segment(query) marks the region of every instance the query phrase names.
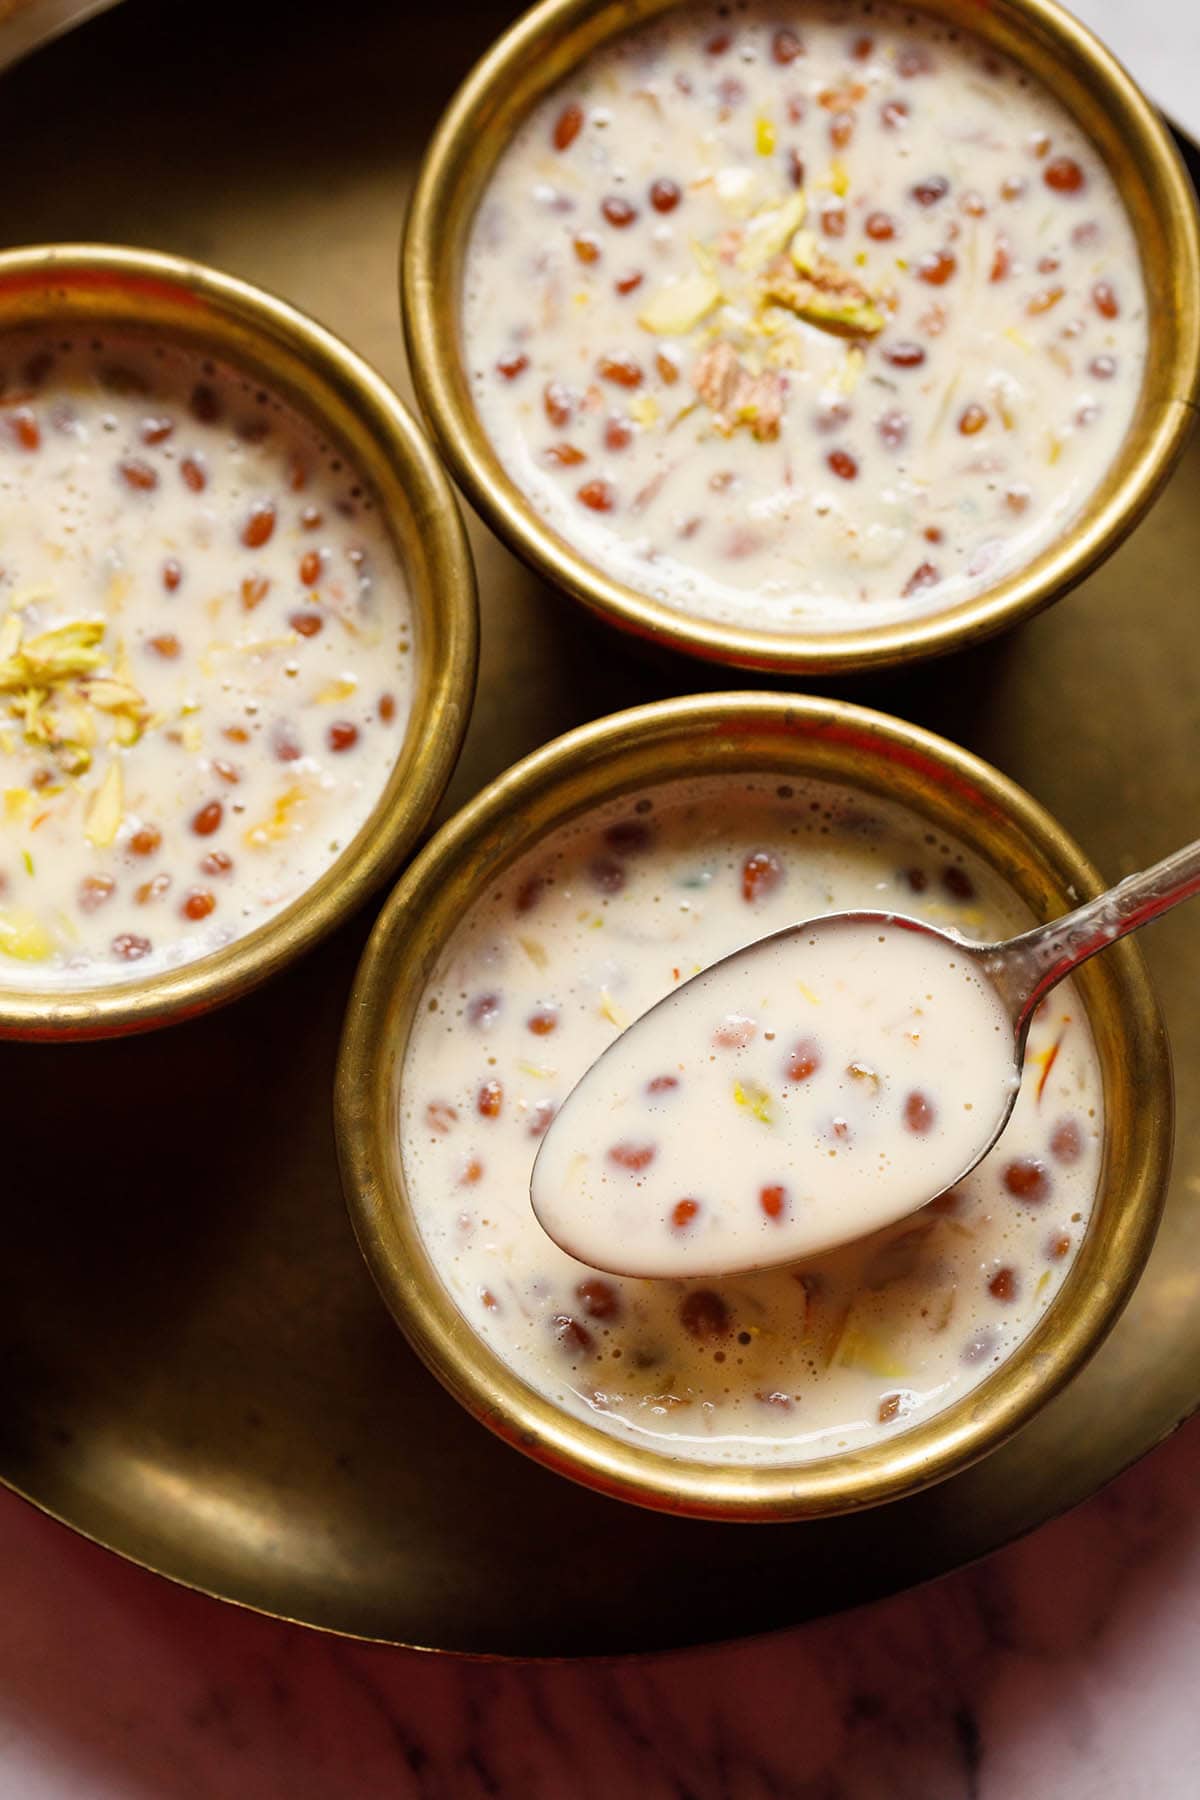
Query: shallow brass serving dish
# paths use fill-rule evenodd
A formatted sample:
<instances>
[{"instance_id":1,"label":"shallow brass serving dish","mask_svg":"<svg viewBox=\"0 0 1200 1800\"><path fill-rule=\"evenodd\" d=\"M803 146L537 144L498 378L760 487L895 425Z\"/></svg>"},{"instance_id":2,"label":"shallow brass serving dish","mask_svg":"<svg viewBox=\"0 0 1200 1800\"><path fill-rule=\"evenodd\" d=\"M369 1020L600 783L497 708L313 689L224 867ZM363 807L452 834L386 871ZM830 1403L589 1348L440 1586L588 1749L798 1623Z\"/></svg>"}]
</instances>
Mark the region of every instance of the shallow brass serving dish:
<instances>
[{"instance_id":1,"label":"shallow brass serving dish","mask_svg":"<svg viewBox=\"0 0 1200 1800\"><path fill-rule=\"evenodd\" d=\"M328 430L374 491L406 572L414 606L416 674L412 715L387 787L362 829L324 874L289 907L242 939L176 970L86 989L5 987L0 969L0 1036L84 1038L153 1029L230 1001L281 969L325 936L397 868L438 804L453 769L469 718L476 672L477 620L473 564L452 492L434 455L402 402L372 368L322 326L271 294L195 262L138 249L68 243L0 253L0 331L33 326L56 330L105 325L155 335L221 356L255 375Z\"/></svg>"},{"instance_id":2,"label":"shallow brass serving dish","mask_svg":"<svg viewBox=\"0 0 1200 1800\"><path fill-rule=\"evenodd\" d=\"M436 1271L409 1208L397 1130L407 1043L430 973L459 921L515 859L585 809L673 778L758 771L825 778L867 795L886 796L984 857L1040 919L1055 916L1103 884L1065 833L1031 798L980 760L921 729L845 702L730 693L659 702L582 727L506 772L450 822L407 871L375 925L351 997L336 1089L336 1120L346 1196L359 1241L384 1298L413 1346L454 1395L498 1435L550 1467L613 1495L666 1511L716 1519L787 1520L849 1511L911 1494L964 1468L1014 1433L1070 1379L1113 1325L1148 1256L1165 1192L1172 1128L1170 1069L1161 1021L1138 952L1110 951L1078 976L1101 1063L1106 1121L1104 1162L1093 1217L1074 1267L1044 1318L997 1371L953 1406L891 1438L838 1455L783 1466L731 1467L653 1451L567 1413L523 1383L465 1319Z\"/></svg>"},{"instance_id":3,"label":"shallow brass serving dish","mask_svg":"<svg viewBox=\"0 0 1200 1800\"><path fill-rule=\"evenodd\" d=\"M1112 551L1152 503L1177 458L1192 424L1200 377L1200 242L1193 190L1161 119L1123 69L1090 32L1051 0L1011 0L971 8L965 21L961 0L921 0L920 10L971 30L1041 78L1094 140L1116 180L1136 230L1150 302L1150 350L1140 401L1121 453L1103 484L1062 538L1024 568L959 606L896 623L848 632L810 630L785 633L705 621L607 576L551 529L500 464L472 402L458 315L464 256L474 214L491 169L529 110L599 45L689 0L545 0L517 21L477 64L451 102L426 153L410 208L402 258L402 308L417 395L455 478L493 529L542 576L612 622L644 638L726 664L794 674L831 673L904 662L974 643L1036 612L1067 592Z\"/></svg>"},{"instance_id":4,"label":"shallow brass serving dish","mask_svg":"<svg viewBox=\"0 0 1200 1800\"><path fill-rule=\"evenodd\" d=\"M6 1126L0 1279L0 1482L103 1545L194 1588L324 1629L463 1653L572 1656L663 1649L787 1625L879 1596L976 1558L1090 1494L1196 1410L1200 1391L1200 934L1186 907L1141 935L1169 1027L1180 1103L1170 1196L1152 1256L1124 1315L1090 1364L1023 1431L966 1472L887 1507L762 1531L653 1513L564 1481L478 1427L409 1350L365 1269L342 1203L329 1104L339 1032L368 921L363 914L260 991L169 1033L88 1044L0 1043ZM393 286L396 221L429 133L464 70L512 20L514 0L468 0L452 11L360 0L352 31L333 33L321 0L208 0L180 32L177 7L130 0L4 75L6 235L16 243L98 234L220 263L317 313L408 394ZM1200 561L1200 435L1151 518L1078 592L1025 627L955 658L855 683L853 694L967 744L1032 790L1115 881L1195 834L1197 609L1187 603ZM638 702L729 679L675 659L656 669L618 632L600 632L471 521L484 619L480 694L444 807L461 805L510 764L561 731ZM175 146L147 179L147 145Z\"/></svg>"},{"instance_id":5,"label":"shallow brass serving dish","mask_svg":"<svg viewBox=\"0 0 1200 1800\"><path fill-rule=\"evenodd\" d=\"M0 68L67 31L116 2L116 0L0 0Z\"/></svg>"}]
</instances>

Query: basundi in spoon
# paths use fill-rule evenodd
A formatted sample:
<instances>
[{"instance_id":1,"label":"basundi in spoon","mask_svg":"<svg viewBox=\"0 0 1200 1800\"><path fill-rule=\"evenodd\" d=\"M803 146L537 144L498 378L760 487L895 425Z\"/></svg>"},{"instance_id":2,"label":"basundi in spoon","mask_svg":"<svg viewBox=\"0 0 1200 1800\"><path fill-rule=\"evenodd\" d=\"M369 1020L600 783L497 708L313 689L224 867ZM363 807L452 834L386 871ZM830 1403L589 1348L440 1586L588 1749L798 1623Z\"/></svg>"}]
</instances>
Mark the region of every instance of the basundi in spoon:
<instances>
[{"instance_id":1,"label":"basundi in spoon","mask_svg":"<svg viewBox=\"0 0 1200 1800\"><path fill-rule=\"evenodd\" d=\"M530 1183L534 1212L550 1236L584 1263L621 1274L649 1277L744 1271L798 1259L867 1234L914 1210L952 1185L988 1149L1006 1119L1019 1081L1011 1021L1001 997L964 944L903 917L842 913L779 932L706 969L664 999L611 1045L571 1092L542 1143Z\"/></svg>"}]
</instances>

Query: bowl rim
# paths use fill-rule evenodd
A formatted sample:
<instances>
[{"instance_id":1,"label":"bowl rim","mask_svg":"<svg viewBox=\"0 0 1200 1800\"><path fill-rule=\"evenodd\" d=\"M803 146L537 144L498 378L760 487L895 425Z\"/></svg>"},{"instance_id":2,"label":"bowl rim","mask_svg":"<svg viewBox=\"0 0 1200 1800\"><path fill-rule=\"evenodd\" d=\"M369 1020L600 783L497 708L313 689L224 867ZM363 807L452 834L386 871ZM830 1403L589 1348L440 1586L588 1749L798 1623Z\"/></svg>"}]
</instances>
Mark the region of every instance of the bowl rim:
<instances>
[{"instance_id":1,"label":"bowl rim","mask_svg":"<svg viewBox=\"0 0 1200 1800\"><path fill-rule=\"evenodd\" d=\"M953 607L885 625L844 632L760 630L688 615L608 575L545 523L500 462L470 400L459 343L458 301L460 256L478 201L467 174L484 140L490 168L507 143L514 119L496 122L510 96L537 80L540 94L566 71L552 61L563 36L579 33L587 54L595 45L693 0L541 0L512 24L476 63L450 101L427 147L411 197L400 253L401 311L417 403L454 478L486 522L542 578L624 631L700 658L742 668L812 676L898 665L983 640L1049 606L1085 578L1117 547L1154 503L1187 442L1200 398L1200 217L1190 179L1161 117L1121 64L1091 31L1053 0L1007 0L979 10L970 27L977 35L1014 32L1051 62L1072 67L1093 105L1129 152L1123 173L1110 167L1121 192L1137 183L1162 240L1155 270L1145 267L1147 289L1163 289L1157 313L1166 377L1151 393L1144 382L1137 418L1100 488L1059 539L1011 576ZM914 0L914 9L935 16L953 10L957 0ZM1145 233L1134 218L1139 247L1145 260ZM553 77L530 74L550 65Z\"/></svg>"},{"instance_id":2,"label":"bowl rim","mask_svg":"<svg viewBox=\"0 0 1200 1800\"><path fill-rule=\"evenodd\" d=\"M978 839L985 819L1010 847L1004 877L1031 902L1036 885L1060 911L1106 885L1062 827L1026 791L978 757L925 729L849 702L784 694L731 692L650 703L579 726L513 765L453 816L410 866L382 910L364 952L349 1000L335 1078L335 1126L344 1194L358 1242L385 1303L417 1354L476 1419L534 1459L585 1485L652 1509L711 1519L785 1521L850 1511L913 1493L957 1473L1005 1441L1064 1386L1100 1344L1127 1302L1152 1247L1169 1174L1173 1115L1170 1063L1161 1017L1139 950L1126 939L1077 974L1102 1065L1107 1146L1099 1191L1104 1195L1060 1293L1026 1338L992 1375L949 1407L887 1441L808 1463L744 1466L700 1462L651 1450L569 1414L527 1384L476 1332L459 1310L424 1245L405 1194L399 1156L395 1096L413 1012L440 952L474 896L545 833L610 798L653 784L655 775L623 773L633 753L690 747L690 759L657 779L711 772L719 766L788 773L787 744L803 744L809 772L851 785L856 777L824 768L823 755L844 755L856 771L878 764L867 791L897 793L908 783L946 797L938 824L997 866ZM590 774L599 786L583 799L571 785ZM554 808L565 787L577 799ZM901 803L917 809L906 788Z\"/></svg>"},{"instance_id":3,"label":"bowl rim","mask_svg":"<svg viewBox=\"0 0 1200 1800\"><path fill-rule=\"evenodd\" d=\"M414 560L399 518L381 499L380 513L406 570L416 616L413 708L383 792L358 832L326 870L279 913L226 946L169 970L92 988L0 986L0 1039L81 1040L155 1030L232 1001L283 969L334 930L397 869L429 821L453 773L471 713L478 663L478 608L474 566L457 498L431 445L403 401L372 366L323 324L268 290L192 259L130 246L82 242L33 245L0 252L0 332L66 317L170 335L199 347L253 368L255 350L264 358L257 372L269 387L271 351L302 365L312 384L286 395L297 409L344 437L327 419L331 403L350 409L373 464L401 486L413 514L408 536L420 544ZM41 292L48 304L11 323L3 315L7 295L24 305ZM69 295L89 312L63 313Z\"/></svg>"}]
</instances>

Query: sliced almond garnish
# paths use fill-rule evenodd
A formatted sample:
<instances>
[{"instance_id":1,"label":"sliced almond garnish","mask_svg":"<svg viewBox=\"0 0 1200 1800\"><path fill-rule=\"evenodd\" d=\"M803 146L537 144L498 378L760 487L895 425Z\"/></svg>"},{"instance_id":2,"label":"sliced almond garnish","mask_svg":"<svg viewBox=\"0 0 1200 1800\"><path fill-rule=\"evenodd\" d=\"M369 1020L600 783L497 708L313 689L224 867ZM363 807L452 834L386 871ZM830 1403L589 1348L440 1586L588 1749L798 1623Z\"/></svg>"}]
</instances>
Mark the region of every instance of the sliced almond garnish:
<instances>
[{"instance_id":1,"label":"sliced almond garnish","mask_svg":"<svg viewBox=\"0 0 1200 1800\"><path fill-rule=\"evenodd\" d=\"M0 955L23 961L45 961L54 953L54 942L36 915L24 908L0 907Z\"/></svg>"},{"instance_id":2,"label":"sliced almond garnish","mask_svg":"<svg viewBox=\"0 0 1200 1800\"><path fill-rule=\"evenodd\" d=\"M106 847L114 842L122 821L124 809L123 775L120 763L115 759L110 762L103 778L89 799L85 817L85 835L94 847Z\"/></svg>"},{"instance_id":3,"label":"sliced almond garnish","mask_svg":"<svg viewBox=\"0 0 1200 1800\"><path fill-rule=\"evenodd\" d=\"M747 224L741 246L736 257L737 266L744 270L753 270L766 265L782 252L804 223L807 213L807 198L803 190L799 190L777 206L765 208L753 215Z\"/></svg>"},{"instance_id":4,"label":"sliced almond garnish","mask_svg":"<svg viewBox=\"0 0 1200 1800\"><path fill-rule=\"evenodd\" d=\"M353 697L357 690L357 680L352 677L334 678L320 690L316 696L317 703L327 705L336 704Z\"/></svg>"},{"instance_id":5,"label":"sliced almond garnish","mask_svg":"<svg viewBox=\"0 0 1200 1800\"><path fill-rule=\"evenodd\" d=\"M23 641L19 654L27 669L26 679L41 683L49 683L87 674L99 668L104 657L97 647L102 639L105 627L103 621L76 621L46 631Z\"/></svg>"},{"instance_id":6,"label":"sliced almond garnish","mask_svg":"<svg viewBox=\"0 0 1200 1800\"><path fill-rule=\"evenodd\" d=\"M708 273L698 270L687 274L662 289L650 299L638 316L638 322L644 329L660 335L679 335L693 329L718 305L722 297L721 285Z\"/></svg>"},{"instance_id":7,"label":"sliced almond garnish","mask_svg":"<svg viewBox=\"0 0 1200 1800\"><path fill-rule=\"evenodd\" d=\"M798 231L792 239L789 248L789 255L794 266L802 274L811 275L815 272L822 257L815 234L809 230Z\"/></svg>"},{"instance_id":8,"label":"sliced almond garnish","mask_svg":"<svg viewBox=\"0 0 1200 1800\"><path fill-rule=\"evenodd\" d=\"M630 1022L628 1015L613 998L607 988L602 988L599 1007L600 1013L619 1030L624 1030Z\"/></svg>"},{"instance_id":9,"label":"sliced almond garnish","mask_svg":"<svg viewBox=\"0 0 1200 1800\"><path fill-rule=\"evenodd\" d=\"M299 823L295 815L302 806L306 798L305 790L299 786L292 786L281 793L275 801L271 813L267 819L247 829L243 835L243 840L249 848L260 849L283 840L298 829Z\"/></svg>"},{"instance_id":10,"label":"sliced almond garnish","mask_svg":"<svg viewBox=\"0 0 1200 1800\"><path fill-rule=\"evenodd\" d=\"M143 708L145 703L139 690L130 684L107 677L98 677L87 680L82 687L83 695L91 705L102 711L114 712Z\"/></svg>"}]
</instances>

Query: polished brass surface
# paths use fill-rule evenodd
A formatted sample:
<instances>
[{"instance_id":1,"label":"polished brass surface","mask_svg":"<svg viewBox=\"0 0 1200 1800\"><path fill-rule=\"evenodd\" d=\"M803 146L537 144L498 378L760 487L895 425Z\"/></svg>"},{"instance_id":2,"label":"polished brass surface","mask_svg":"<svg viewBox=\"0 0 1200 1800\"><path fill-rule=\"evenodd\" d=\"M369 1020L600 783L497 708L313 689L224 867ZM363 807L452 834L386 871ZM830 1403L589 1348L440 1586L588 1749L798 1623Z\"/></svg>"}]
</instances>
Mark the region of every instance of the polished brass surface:
<instances>
[{"instance_id":1,"label":"polished brass surface","mask_svg":"<svg viewBox=\"0 0 1200 1800\"><path fill-rule=\"evenodd\" d=\"M88 989L6 987L0 972L0 1038L101 1037L157 1028L230 1001L285 967L328 933L399 867L440 801L464 737L475 684L477 652L476 593L471 555L454 499L440 466L407 410L372 368L329 332L285 303L243 281L183 258L112 246L58 244L0 253L0 330L34 328L54 331L107 326L160 335L248 370L329 432L374 492L407 576L414 612L415 675L411 718L386 788L362 828L330 867L282 913L222 949L171 971Z\"/></svg>"},{"instance_id":2,"label":"polished brass surface","mask_svg":"<svg viewBox=\"0 0 1200 1800\"><path fill-rule=\"evenodd\" d=\"M970 29L1043 80L1094 141L1114 175L1135 229L1150 301L1150 348L1140 401L1124 445L1107 477L1065 534L1032 562L972 600L904 622L849 631L778 632L707 621L649 597L605 574L553 531L503 468L476 413L466 372L470 354L460 341L459 302L467 237L481 193L497 157L534 104L595 48L651 17L688 4L682 0L545 0L521 18L475 67L453 99L424 158L409 214L402 261L402 296L409 350L419 399L453 474L485 519L535 570L609 620L644 638L737 666L792 674L831 674L905 662L977 642L1047 606L1094 569L1143 515L1169 474L1191 429L1200 381L1200 244L1193 191L1168 133L1128 75L1087 29L1051 0L1011 0L970 9ZM921 10L961 24L962 0L921 0Z\"/></svg>"},{"instance_id":3,"label":"polished brass surface","mask_svg":"<svg viewBox=\"0 0 1200 1800\"><path fill-rule=\"evenodd\" d=\"M1112 948L1075 975L1096 1041L1105 1095L1105 1152L1095 1208L1080 1254L1052 1308L1000 1368L961 1400L918 1425L853 1451L789 1465L729 1467L660 1453L565 1412L528 1386L467 1323L429 1256L409 1206L396 1122L403 1100L403 1064L428 975L465 912L489 893L512 862L584 809L672 778L756 772L827 779L858 793L892 798L929 826L968 845L1001 873L1039 919L1059 916L1104 885L1049 815L988 765L916 727L839 700L739 692L659 702L579 728L508 771L446 826L403 877L377 920L351 995L336 1087L336 1122L345 1192L357 1235L381 1291L410 1342L444 1384L482 1423L535 1459L603 1492L667 1512L714 1519L798 1520L851 1511L913 1494L967 1467L1023 1426L1076 1372L1115 1322L1148 1256L1165 1192L1172 1132L1170 1068L1162 1026L1140 956L1129 942Z\"/></svg>"},{"instance_id":4,"label":"polished brass surface","mask_svg":"<svg viewBox=\"0 0 1200 1800\"><path fill-rule=\"evenodd\" d=\"M163 1036L84 1046L0 1045L7 1134L0 1289L0 1476L39 1504L130 1557L238 1601L338 1630L476 1652L571 1654L653 1648L767 1629L878 1595L976 1556L1079 1500L1169 1432L1200 1399L1200 940L1186 909L1141 935L1173 1041L1178 1105L1175 1169L1163 1224L1143 1280L1106 1344L1068 1390L991 1458L917 1498L855 1516L761 1530L671 1518L608 1500L559 1479L493 1438L448 1397L403 1342L361 1262L341 1201L330 1116L334 1050L365 928L355 922L257 995ZM315 312L407 391L395 313L394 252L412 167L453 86L511 15L506 0L475 0L449 13L360 0L351 32L330 32L328 7L209 0L180 32L178 7L132 0L4 76L5 234L13 241L109 235L220 263ZM1200 791L1196 762L1200 439L1149 519L1083 588L1017 632L946 662L836 687L969 744L1031 790L1114 880L1194 834ZM444 813L545 740L591 717L705 683L705 673L679 659L651 664L628 639L594 629L471 523L482 581L483 657L477 706Z\"/></svg>"},{"instance_id":5,"label":"polished brass surface","mask_svg":"<svg viewBox=\"0 0 1200 1800\"><path fill-rule=\"evenodd\" d=\"M114 4L117 0L0 0L0 69Z\"/></svg>"}]
</instances>

